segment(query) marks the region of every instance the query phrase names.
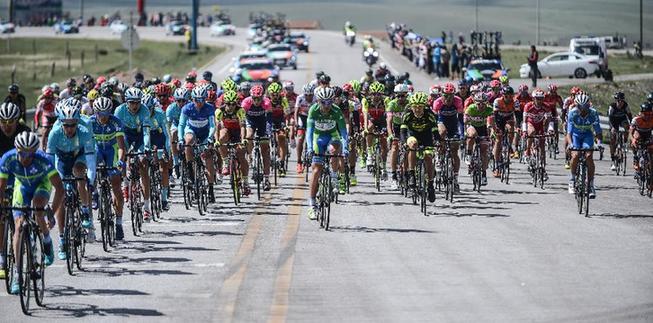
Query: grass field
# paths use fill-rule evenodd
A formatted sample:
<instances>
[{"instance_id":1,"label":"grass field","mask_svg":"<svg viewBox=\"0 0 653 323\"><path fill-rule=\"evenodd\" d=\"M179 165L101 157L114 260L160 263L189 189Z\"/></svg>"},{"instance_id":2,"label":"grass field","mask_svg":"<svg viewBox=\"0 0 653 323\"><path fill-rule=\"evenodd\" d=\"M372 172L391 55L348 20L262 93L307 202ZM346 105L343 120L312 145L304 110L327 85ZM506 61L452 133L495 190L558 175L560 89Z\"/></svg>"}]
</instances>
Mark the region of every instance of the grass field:
<instances>
[{"instance_id":1,"label":"grass field","mask_svg":"<svg viewBox=\"0 0 653 323\"><path fill-rule=\"evenodd\" d=\"M620 91L625 93L627 102L629 103L631 110L634 114L638 114L640 104L646 100L646 96L653 90L653 80L643 80L639 81L630 81L610 83L609 82L585 85L580 88L590 94L593 105L599 111L601 115L606 116L608 105L614 101L613 96L615 92ZM561 96L565 97L569 95L570 86L566 86L564 87L560 87L558 91Z\"/></svg>"},{"instance_id":2,"label":"grass field","mask_svg":"<svg viewBox=\"0 0 653 323\"><path fill-rule=\"evenodd\" d=\"M21 91L27 98L27 106L32 106L42 86L56 81L63 87L65 80L71 77L76 77L79 83L82 74L88 73L95 77L102 75L108 76L125 72L128 68L128 56L120 41L73 39L68 40L45 38L11 38L8 49L6 42L2 42L0 48L0 91L5 91L11 80L11 74L15 64L16 69L15 80L21 87ZM133 54L133 68L141 70L148 77L155 75L160 76L167 73L182 76L193 68L200 68L222 52L225 48L207 46L194 55L189 55L184 48L182 43L166 42L142 41L140 46ZM65 54L67 45L71 54L70 69L68 69L68 61ZM82 51L84 55L84 65L82 66ZM56 66L52 75L52 63ZM96 45L98 54L96 59Z\"/></svg>"}]
</instances>

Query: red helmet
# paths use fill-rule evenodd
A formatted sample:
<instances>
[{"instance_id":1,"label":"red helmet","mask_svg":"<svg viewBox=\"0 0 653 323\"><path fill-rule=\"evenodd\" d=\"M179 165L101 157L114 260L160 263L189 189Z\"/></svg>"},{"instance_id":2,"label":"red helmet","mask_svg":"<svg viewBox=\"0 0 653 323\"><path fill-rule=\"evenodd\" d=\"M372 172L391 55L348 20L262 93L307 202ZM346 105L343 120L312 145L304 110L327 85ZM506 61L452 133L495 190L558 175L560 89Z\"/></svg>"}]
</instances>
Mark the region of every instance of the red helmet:
<instances>
[{"instance_id":1,"label":"red helmet","mask_svg":"<svg viewBox=\"0 0 653 323\"><path fill-rule=\"evenodd\" d=\"M250 90L250 95L253 97L262 97L264 93L264 90L262 86L260 85L254 85Z\"/></svg>"},{"instance_id":2,"label":"red helmet","mask_svg":"<svg viewBox=\"0 0 653 323\"><path fill-rule=\"evenodd\" d=\"M182 80L177 79L173 79L171 82L172 85L176 88L180 88L182 84L181 81Z\"/></svg>"},{"instance_id":3,"label":"red helmet","mask_svg":"<svg viewBox=\"0 0 653 323\"><path fill-rule=\"evenodd\" d=\"M217 96L216 91L210 90L208 93L206 101L209 102L215 102L217 98Z\"/></svg>"},{"instance_id":4,"label":"red helmet","mask_svg":"<svg viewBox=\"0 0 653 323\"><path fill-rule=\"evenodd\" d=\"M432 95L439 95L441 93L441 89L440 85L436 85L438 84L431 86L429 90L429 94Z\"/></svg>"},{"instance_id":5,"label":"red helmet","mask_svg":"<svg viewBox=\"0 0 653 323\"><path fill-rule=\"evenodd\" d=\"M529 88L527 85L523 84L518 87L518 92L521 93L528 92Z\"/></svg>"},{"instance_id":6,"label":"red helmet","mask_svg":"<svg viewBox=\"0 0 653 323\"><path fill-rule=\"evenodd\" d=\"M343 92L348 93L354 92L353 91L353 86L349 83L345 83L342 87Z\"/></svg>"},{"instance_id":7,"label":"red helmet","mask_svg":"<svg viewBox=\"0 0 653 323\"><path fill-rule=\"evenodd\" d=\"M42 95L43 97L47 97L50 98L54 96L54 92L52 88L48 87L43 91Z\"/></svg>"},{"instance_id":8,"label":"red helmet","mask_svg":"<svg viewBox=\"0 0 653 323\"><path fill-rule=\"evenodd\" d=\"M490 83L490 87L494 89L495 88L500 88L501 86L501 82L498 80L492 80Z\"/></svg>"},{"instance_id":9,"label":"red helmet","mask_svg":"<svg viewBox=\"0 0 653 323\"><path fill-rule=\"evenodd\" d=\"M101 85L102 83L106 82L106 77L104 76L100 76L96 79L96 83Z\"/></svg>"},{"instance_id":10,"label":"red helmet","mask_svg":"<svg viewBox=\"0 0 653 323\"><path fill-rule=\"evenodd\" d=\"M194 79L197 78L197 72L195 71L190 71L187 75L187 77L194 78Z\"/></svg>"},{"instance_id":11,"label":"red helmet","mask_svg":"<svg viewBox=\"0 0 653 323\"><path fill-rule=\"evenodd\" d=\"M163 83L160 83L155 86L155 94L158 96L162 95L169 96L170 94L170 88L167 84Z\"/></svg>"},{"instance_id":12,"label":"red helmet","mask_svg":"<svg viewBox=\"0 0 653 323\"><path fill-rule=\"evenodd\" d=\"M194 84L190 82L186 82L184 85L185 88L190 91L194 88Z\"/></svg>"},{"instance_id":13,"label":"red helmet","mask_svg":"<svg viewBox=\"0 0 653 323\"><path fill-rule=\"evenodd\" d=\"M557 91L557 85L555 84L550 84L548 87L549 91L552 93L556 93Z\"/></svg>"},{"instance_id":14,"label":"red helmet","mask_svg":"<svg viewBox=\"0 0 653 323\"><path fill-rule=\"evenodd\" d=\"M455 92L455 88L454 84L449 82L450 83L446 83L442 89L442 92L445 94L454 94Z\"/></svg>"},{"instance_id":15,"label":"red helmet","mask_svg":"<svg viewBox=\"0 0 653 323\"><path fill-rule=\"evenodd\" d=\"M545 96L545 92L542 90L538 88L539 89L535 89L532 93L532 97L535 99L543 99Z\"/></svg>"},{"instance_id":16,"label":"red helmet","mask_svg":"<svg viewBox=\"0 0 653 323\"><path fill-rule=\"evenodd\" d=\"M583 92L582 91L579 87L575 86L573 87L572 87L570 91L571 95L575 95L581 93L579 92Z\"/></svg>"}]
</instances>

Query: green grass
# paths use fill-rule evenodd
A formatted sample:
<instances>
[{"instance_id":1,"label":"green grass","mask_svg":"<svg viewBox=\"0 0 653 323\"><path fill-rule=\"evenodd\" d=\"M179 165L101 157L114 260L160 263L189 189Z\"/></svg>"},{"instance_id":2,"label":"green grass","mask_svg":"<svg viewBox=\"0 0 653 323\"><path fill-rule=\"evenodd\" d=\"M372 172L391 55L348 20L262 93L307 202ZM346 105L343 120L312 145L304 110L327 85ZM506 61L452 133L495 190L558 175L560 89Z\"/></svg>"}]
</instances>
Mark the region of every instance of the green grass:
<instances>
[{"instance_id":1,"label":"green grass","mask_svg":"<svg viewBox=\"0 0 653 323\"><path fill-rule=\"evenodd\" d=\"M630 57L624 54L610 54L608 60L610 68L615 76L619 75L645 73L653 73L653 57L647 56L642 60ZM506 68L510 68L509 75L512 78L519 78L519 69L521 65L526 63L526 58L528 55L529 51L525 50L520 50L510 49L501 51L502 57L502 62ZM544 51L540 51L539 54L540 60L553 53Z\"/></svg>"},{"instance_id":2,"label":"green grass","mask_svg":"<svg viewBox=\"0 0 653 323\"><path fill-rule=\"evenodd\" d=\"M6 41L0 42L0 91L5 91L11 80L12 68L16 66L15 80L21 87L21 91L27 98L27 106L34 106L36 98L42 86L56 81L63 87L65 80L71 77L76 77L79 83L81 75L88 73L95 77L102 75L108 76L115 75L122 79L132 81L131 73L125 74L128 69L128 53L122 46L120 41L116 40L62 39L42 38L11 38L8 49ZM193 68L201 68L225 49L221 47L205 46L197 53L193 55L188 54L181 42L167 42L141 41L140 47L133 52L133 68L143 71L146 77L171 73L180 77ZM68 70L68 61L65 54L68 47L71 54L71 66ZM84 67L80 58L84 51ZM54 76L51 73L53 62L55 66ZM97 62L95 52L96 45L98 50Z\"/></svg>"},{"instance_id":3,"label":"green grass","mask_svg":"<svg viewBox=\"0 0 653 323\"><path fill-rule=\"evenodd\" d=\"M593 105L599 111L601 115L606 116L608 105L614 101L613 96L615 92L620 91L625 93L627 102L629 103L631 110L634 114L638 113L640 104L646 100L646 97L653 87L653 80L642 80L638 81L628 81L611 83L607 82L584 85L581 88L585 91L590 94ZM570 86L561 86L558 91L561 96L565 97L569 95Z\"/></svg>"}]
</instances>

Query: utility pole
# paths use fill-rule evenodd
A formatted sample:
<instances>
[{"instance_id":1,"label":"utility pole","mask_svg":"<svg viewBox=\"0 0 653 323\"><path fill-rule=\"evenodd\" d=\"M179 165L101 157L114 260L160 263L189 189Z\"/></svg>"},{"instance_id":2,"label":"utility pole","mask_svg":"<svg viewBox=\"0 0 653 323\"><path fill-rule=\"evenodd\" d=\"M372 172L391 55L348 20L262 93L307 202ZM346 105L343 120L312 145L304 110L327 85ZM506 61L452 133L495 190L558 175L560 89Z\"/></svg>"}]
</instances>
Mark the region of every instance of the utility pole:
<instances>
[{"instance_id":1,"label":"utility pole","mask_svg":"<svg viewBox=\"0 0 653 323\"><path fill-rule=\"evenodd\" d=\"M84 23L84 0L80 0L80 19L82 23L82 26Z\"/></svg>"},{"instance_id":2,"label":"utility pole","mask_svg":"<svg viewBox=\"0 0 653 323\"><path fill-rule=\"evenodd\" d=\"M640 0L640 46L642 53L644 49L643 36L643 0ZM643 55L640 56L643 58Z\"/></svg>"},{"instance_id":3,"label":"utility pole","mask_svg":"<svg viewBox=\"0 0 653 323\"><path fill-rule=\"evenodd\" d=\"M478 19L478 0L476 0L475 3L475 31L477 31L479 30Z\"/></svg>"},{"instance_id":4,"label":"utility pole","mask_svg":"<svg viewBox=\"0 0 653 323\"><path fill-rule=\"evenodd\" d=\"M15 20L15 12L14 8L15 4L15 0L9 0L9 9L8 7L9 12L8 19L9 17L9 22L11 22L15 24L17 24Z\"/></svg>"},{"instance_id":5,"label":"utility pole","mask_svg":"<svg viewBox=\"0 0 653 323\"><path fill-rule=\"evenodd\" d=\"M197 30L199 11L199 0L192 0L192 24L191 45L191 51L197 51L198 49L197 36Z\"/></svg>"},{"instance_id":6,"label":"utility pole","mask_svg":"<svg viewBox=\"0 0 653 323\"><path fill-rule=\"evenodd\" d=\"M536 0L536 45L540 45L540 0Z\"/></svg>"}]
</instances>

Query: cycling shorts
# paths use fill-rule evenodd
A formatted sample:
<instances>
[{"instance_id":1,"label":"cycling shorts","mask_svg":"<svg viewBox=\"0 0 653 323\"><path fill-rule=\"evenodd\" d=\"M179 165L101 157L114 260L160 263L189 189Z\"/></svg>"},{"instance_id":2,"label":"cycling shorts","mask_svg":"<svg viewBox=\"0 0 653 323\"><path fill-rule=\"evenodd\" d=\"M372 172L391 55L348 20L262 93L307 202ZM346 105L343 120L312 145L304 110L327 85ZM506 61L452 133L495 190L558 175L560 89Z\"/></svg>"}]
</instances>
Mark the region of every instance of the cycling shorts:
<instances>
[{"instance_id":1,"label":"cycling shorts","mask_svg":"<svg viewBox=\"0 0 653 323\"><path fill-rule=\"evenodd\" d=\"M47 200L49 200L50 195L52 188L50 181L46 176L42 181L35 186L25 186L18 180L15 181L12 198L12 207L31 207L33 198L37 196L42 197ZM23 215L23 211L13 210L13 215L14 221Z\"/></svg>"},{"instance_id":2,"label":"cycling shorts","mask_svg":"<svg viewBox=\"0 0 653 323\"><path fill-rule=\"evenodd\" d=\"M193 128L187 127L186 128L184 134L191 134L193 138L198 140L198 143L202 144L207 142L209 138L209 132L208 128L206 129L201 129L197 132L192 129Z\"/></svg>"},{"instance_id":3,"label":"cycling shorts","mask_svg":"<svg viewBox=\"0 0 653 323\"><path fill-rule=\"evenodd\" d=\"M611 117L609 118L610 128L616 130L618 130L621 126L621 128L625 129L625 127L629 126L629 122L627 116L623 116L621 117Z\"/></svg>"},{"instance_id":4,"label":"cycling shorts","mask_svg":"<svg viewBox=\"0 0 653 323\"><path fill-rule=\"evenodd\" d=\"M62 178L68 177L69 176L73 176L73 167L78 164L82 164L82 165L86 166L86 159L83 151L81 149L79 152L75 153L57 154L55 166L58 172Z\"/></svg>"},{"instance_id":5,"label":"cycling shorts","mask_svg":"<svg viewBox=\"0 0 653 323\"><path fill-rule=\"evenodd\" d=\"M249 115L246 119L246 127L249 128L253 129L256 137L268 137L268 127L266 119L264 116L260 117L249 117Z\"/></svg>"},{"instance_id":6,"label":"cycling shorts","mask_svg":"<svg viewBox=\"0 0 653 323\"><path fill-rule=\"evenodd\" d=\"M572 142L572 148L577 149L592 149L594 145L594 134L592 133L573 133L571 134Z\"/></svg>"},{"instance_id":7,"label":"cycling shorts","mask_svg":"<svg viewBox=\"0 0 653 323\"><path fill-rule=\"evenodd\" d=\"M322 134L318 136L314 136L313 143L313 151L317 154L324 154L329 153L329 146L341 146L342 142L338 134L331 134L325 133L327 134ZM322 157L314 156L312 162L315 164L324 164L324 158Z\"/></svg>"},{"instance_id":8,"label":"cycling shorts","mask_svg":"<svg viewBox=\"0 0 653 323\"><path fill-rule=\"evenodd\" d=\"M98 165L103 163L109 167L117 167L119 159L118 148L117 144L113 144L115 145L103 148L97 148L96 155L96 161ZM109 176L112 176L120 174L118 170L114 168L114 170L109 171Z\"/></svg>"}]
</instances>

